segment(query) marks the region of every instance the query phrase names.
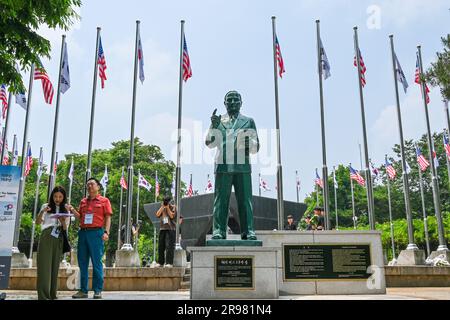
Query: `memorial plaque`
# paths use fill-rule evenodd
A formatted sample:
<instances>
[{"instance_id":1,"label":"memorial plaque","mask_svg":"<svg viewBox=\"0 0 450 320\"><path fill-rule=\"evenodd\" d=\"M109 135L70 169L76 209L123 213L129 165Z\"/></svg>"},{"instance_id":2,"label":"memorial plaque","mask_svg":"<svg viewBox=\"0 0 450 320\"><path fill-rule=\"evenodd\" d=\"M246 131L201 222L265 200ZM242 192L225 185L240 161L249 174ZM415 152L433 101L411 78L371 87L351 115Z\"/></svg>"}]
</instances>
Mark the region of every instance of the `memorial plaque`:
<instances>
[{"instance_id":1,"label":"memorial plaque","mask_svg":"<svg viewBox=\"0 0 450 320\"><path fill-rule=\"evenodd\" d=\"M250 290L254 289L254 268L253 264L254 256L215 256L215 263L214 267L215 273L215 290Z\"/></svg>"},{"instance_id":2,"label":"memorial plaque","mask_svg":"<svg viewBox=\"0 0 450 320\"><path fill-rule=\"evenodd\" d=\"M367 279L372 275L366 271L371 264L370 245L360 244L356 245L346 244L325 244L287 245L283 245L283 272L285 281L316 280L347 280L351 279L356 280L358 279L363 280Z\"/></svg>"}]
</instances>

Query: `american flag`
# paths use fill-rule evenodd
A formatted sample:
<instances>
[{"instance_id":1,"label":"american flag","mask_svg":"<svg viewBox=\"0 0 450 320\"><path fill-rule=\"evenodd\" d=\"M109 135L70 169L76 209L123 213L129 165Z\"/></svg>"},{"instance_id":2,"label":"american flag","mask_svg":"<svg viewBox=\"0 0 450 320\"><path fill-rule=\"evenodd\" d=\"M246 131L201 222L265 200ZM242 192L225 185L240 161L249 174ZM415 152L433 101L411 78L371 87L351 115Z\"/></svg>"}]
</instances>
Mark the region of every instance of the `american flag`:
<instances>
[{"instance_id":1,"label":"american flag","mask_svg":"<svg viewBox=\"0 0 450 320\"><path fill-rule=\"evenodd\" d=\"M192 178L192 174L190 177L190 183L187 191L186 194L187 197L192 197L193 195L193 191Z\"/></svg>"},{"instance_id":2,"label":"american flag","mask_svg":"<svg viewBox=\"0 0 450 320\"><path fill-rule=\"evenodd\" d=\"M281 52L281 50L279 42L277 36L275 36L275 47L276 53L275 51L276 57L276 59L278 63L278 70L280 78L282 78L282 74L285 73L284 61Z\"/></svg>"},{"instance_id":3,"label":"american flag","mask_svg":"<svg viewBox=\"0 0 450 320\"><path fill-rule=\"evenodd\" d=\"M31 170L33 163L32 153L31 150L31 146L29 146L27 153L26 163L25 164L25 171L24 175L27 176L28 176Z\"/></svg>"},{"instance_id":4,"label":"american flag","mask_svg":"<svg viewBox=\"0 0 450 320\"><path fill-rule=\"evenodd\" d=\"M358 48L360 60L361 81L362 87L365 87L366 83L365 74L367 69L366 68L361 52L359 48ZM354 62L354 66L357 67L357 57L355 53Z\"/></svg>"},{"instance_id":5,"label":"american flag","mask_svg":"<svg viewBox=\"0 0 450 320\"><path fill-rule=\"evenodd\" d=\"M8 142L6 138L6 137L4 138L5 144L5 153L2 161L2 165L9 165L9 159L10 161L9 157L8 146Z\"/></svg>"},{"instance_id":6,"label":"american flag","mask_svg":"<svg viewBox=\"0 0 450 320\"><path fill-rule=\"evenodd\" d=\"M354 180L360 185L364 187L365 185L365 180L360 174L357 170L353 169L351 165L349 166L350 172L350 177L353 181Z\"/></svg>"},{"instance_id":7,"label":"american flag","mask_svg":"<svg viewBox=\"0 0 450 320\"><path fill-rule=\"evenodd\" d=\"M320 177L316 168L316 173L315 184L319 186L323 189L324 186L323 181Z\"/></svg>"},{"instance_id":8,"label":"american flag","mask_svg":"<svg viewBox=\"0 0 450 320\"><path fill-rule=\"evenodd\" d=\"M385 168L388 175L391 180L394 180L396 176L396 171L392 164L392 162L391 164L387 158L385 160Z\"/></svg>"},{"instance_id":9,"label":"american flag","mask_svg":"<svg viewBox=\"0 0 450 320\"><path fill-rule=\"evenodd\" d=\"M54 91L53 86L48 75L47 75L46 71L41 63L38 67L37 65L34 72L34 80L41 80L42 86L43 89L45 102L49 104L52 104L53 94L54 96Z\"/></svg>"},{"instance_id":10,"label":"american flag","mask_svg":"<svg viewBox=\"0 0 450 320\"><path fill-rule=\"evenodd\" d=\"M156 171L155 184L155 196L158 197L160 192L160 187L157 173Z\"/></svg>"},{"instance_id":11,"label":"american flag","mask_svg":"<svg viewBox=\"0 0 450 320\"><path fill-rule=\"evenodd\" d=\"M445 151L447 155L448 160L450 161L450 146L449 137L444 134L443 136L443 140Z\"/></svg>"},{"instance_id":12,"label":"american flag","mask_svg":"<svg viewBox=\"0 0 450 320\"><path fill-rule=\"evenodd\" d=\"M422 154L420 149L417 145L416 148L417 161L419 165L421 170L424 171L430 166L430 164Z\"/></svg>"},{"instance_id":13,"label":"american flag","mask_svg":"<svg viewBox=\"0 0 450 320\"><path fill-rule=\"evenodd\" d=\"M419 84L421 88L421 92L422 90L422 84L420 68L419 56L417 55L416 65L415 76L415 83ZM425 91L426 103L428 104L430 103L430 99L429 94L430 91L426 83L425 84Z\"/></svg>"},{"instance_id":14,"label":"american flag","mask_svg":"<svg viewBox=\"0 0 450 320\"><path fill-rule=\"evenodd\" d=\"M6 87L3 83L1 86L0 93L0 100L2 103L2 116L4 120L6 117L6 115L8 104L7 100Z\"/></svg>"},{"instance_id":15,"label":"american flag","mask_svg":"<svg viewBox=\"0 0 450 320\"><path fill-rule=\"evenodd\" d=\"M183 69L183 80L186 82L191 76L192 78L192 72L190 60L187 45L185 36L183 33L183 61L182 65Z\"/></svg>"},{"instance_id":16,"label":"american flag","mask_svg":"<svg viewBox=\"0 0 450 320\"><path fill-rule=\"evenodd\" d=\"M101 36L99 40L98 58L97 62L99 67L99 73L101 80L101 84L102 90L104 87L104 83L107 79L105 70L107 69L105 57L102 45Z\"/></svg>"},{"instance_id":17,"label":"american flag","mask_svg":"<svg viewBox=\"0 0 450 320\"><path fill-rule=\"evenodd\" d=\"M127 190L128 186L127 187L127 183L124 176L124 172L123 171L120 179L120 184L123 189Z\"/></svg>"}]
</instances>

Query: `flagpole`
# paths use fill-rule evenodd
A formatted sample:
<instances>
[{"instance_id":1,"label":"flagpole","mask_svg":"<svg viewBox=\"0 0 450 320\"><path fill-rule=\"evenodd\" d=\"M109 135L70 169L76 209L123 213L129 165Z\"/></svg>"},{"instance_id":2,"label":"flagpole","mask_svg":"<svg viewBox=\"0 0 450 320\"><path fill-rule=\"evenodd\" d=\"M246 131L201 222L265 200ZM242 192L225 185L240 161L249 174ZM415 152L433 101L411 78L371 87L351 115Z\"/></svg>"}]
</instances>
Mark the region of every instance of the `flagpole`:
<instances>
[{"instance_id":1,"label":"flagpole","mask_svg":"<svg viewBox=\"0 0 450 320\"><path fill-rule=\"evenodd\" d=\"M351 188L352 206L352 216L354 227L355 231L356 229L356 221L355 208L355 204L354 191L353 180L350 175ZM350 162L350 166L351 168L351 164Z\"/></svg>"},{"instance_id":2,"label":"flagpole","mask_svg":"<svg viewBox=\"0 0 450 320\"><path fill-rule=\"evenodd\" d=\"M71 202L72 191L73 179L73 175L70 179L69 187L68 200L69 205ZM73 163L73 158L72 156L71 167L72 169ZM71 174L70 172L69 174Z\"/></svg>"},{"instance_id":3,"label":"flagpole","mask_svg":"<svg viewBox=\"0 0 450 320\"><path fill-rule=\"evenodd\" d=\"M180 34L180 50L179 73L179 83L178 110L177 143L177 161L175 182L175 194L176 218L176 248L180 248L179 239L179 217L181 213L181 209L180 207L181 201L180 197L181 181L181 138L182 116L182 103L183 83L182 85L183 77L183 59L184 37L184 25L185 21L181 19L180 24L181 29Z\"/></svg>"},{"instance_id":4,"label":"flagpole","mask_svg":"<svg viewBox=\"0 0 450 320\"><path fill-rule=\"evenodd\" d=\"M362 153L361 144L358 142L360 157L360 170L363 171L362 155Z\"/></svg>"},{"instance_id":5,"label":"flagpole","mask_svg":"<svg viewBox=\"0 0 450 320\"><path fill-rule=\"evenodd\" d=\"M428 106L426 96L426 91L425 82L421 81L422 94L424 105L425 114L427 129L427 135L429 148L430 162L432 177L432 184L433 198L438 228L438 232L439 244L437 251L448 251L446 243L444 226L443 224L440 205L439 187L438 184L436 168L434 163L433 150L433 146L430 125L428 110ZM417 46L420 66L420 74L423 75L423 68L421 50L421 45Z\"/></svg>"},{"instance_id":6,"label":"flagpole","mask_svg":"<svg viewBox=\"0 0 450 320\"><path fill-rule=\"evenodd\" d=\"M106 196L107 183L105 183L105 185L103 189L103 197L107 197ZM107 175L107 166L105 163L105 172Z\"/></svg>"},{"instance_id":7,"label":"flagpole","mask_svg":"<svg viewBox=\"0 0 450 320\"><path fill-rule=\"evenodd\" d=\"M121 182L120 184L121 188L120 195L119 215L118 226L118 235L117 246L117 250L120 250L121 234L122 220L123 202L123 188ZM124 168L122 165L122 169L121 180L124 175Z\"/></svg>"},{"instance_id":8,"label":"flagpole","mask_svg":"<svg viewBox=\"0 0 450 320\"><path fill-rule=\"evenodd\" d=\"M156 240L157 234L156 230L157 231L155 226L154 225L154 229L153 234L154 232L153 239L153 262L156 263Z\"/></svg>"},{"instance_id":9,"label":"flagpole","mask_svg":"<svg viewBox=\"0 0 450 320\"><path fill-rule=\"evenodd\" d=\"M298 176L298 172L296 169L296 193L297 203L299 203L299 186L298 181L299 183Z\"/></svg>"},{"instance_id":10,"label":"flagpole","mask_svg":"<svg viewBox=\"0 0 450 320\"><path fill-rule=\"evenodd\" d=\"M37 169L38 171L36 183L34 207L33 211L32 228L31 239L29 255L29 267L32 268L32 258L34 242L35 229L36 225L36 217L38 209L39 195L39 191L41 174L39 174L40 168L39 169L40 162ZM39 159L42 159L43 155L43 149L41 146L40 150L40 154ZM28 145L29 147L29 142Z\"/></svg>"},{"instance_id":11,"label":"flagpole","mask_svg":"<svg viewBox=\"0 0 450 320\"><path fill-rule=\"evenodd\" d=\"M337 191L336 182L335 184L336 179L335 175L336 171L335 167L333 165L333 169L334 189L335 205L336 223L336 230L339 230L338 214L337 203Z\"/></svg>"},{"instance_id":12,"label":"flagpole","mask_svg":"<svg viewBox=\"0 0 450 320\"><path fill-rule=\"evenodd\" d=\"M55 167L53 171L54 171L55 176L52 184L50 189L51 189L52 191L55 186L56 177L57 171L56 173L57 168L57 164L56 162L58 158L58 152L56 152L55 155Z\"/></svg>"},{"instance_id":13,"label":"flagpole","mask_svg":"<svg viewBox=\"0 0 450 320\"><path fill-rule=\"evenodd\" d=\"M5 127L3 131L3 140L1 152L1 160L3 163L4 156L5 158L6 148L6 143L5 143L7 139L8 130L10 119L11 102L12 98L12 93L10 92L9 91L7 111L6 118Z\"/></svg>"},{"instance_id":14,"label":"flagpole","mask_svg":"<svg viewBox=\"0 0 450 320\"><path fill-rule=\"evenodd\" d=\"M96 95L97 82L98 70L98 56L99 44L101 28L97 26L96 46L94 64L94 70L93 85L91 103L90 127L89 132L88 148L87 163L84 188L84 195L88 194L87 193L87 189L86 185L87 181L91 176L92 156L92 143L93 137L94 117L95 113Z\"/></svg>"},{"instance_id":15,"label":"flagpole","mask_svg":"<svg viewBox=\"0 0 450 320\"><path fill-rule=\"evenodd\" d=\"M60 97L61 93L60 91L61 79L61 75L63 59L64 50L66 45L65 40L66 36L62 35L61 51L59 69L58 81L57 92L57 98L56 103L55 116L53 132L53 139L51 155L50 173L49 178L49 184L48 188L47 199L49 199L52 191L52 188L55 183L55 177L54 170L55 162L54 164L55 158L55 153L57 140L58 126L59 115L60 103Z\"/></svg>"},{"instance_id":16,"label":"flagpole","mask_svg":"<svg viewBox=\"0 0 450 320\"><path fill-rule=\"evenodd\" d=\"M395 248L394 233L394 228L392 214L391 198L390 185L390 178L388 173L386 171L387 177L387 182L388 202L389 217L390 223L390 228L391 244L393 259L394 261L396 258ZM387 165L387 153L385 156L385 162Z\"/></svg>"},{"instance_id":17,"label":"flagpole","mask_svg":"<svg viewBox=\"0 0 450 320\"><path fill-rule=\"evenodd\" d=\"M364 104L363 89L361 79L361 72L360 63L361 59L360 55L358 39L357 27L354 27L354 35L355 49L357 61L358 78L360 97L361 115L362 121L363 135L365 162L365 167L367 186L368 212L370 228L371 230L375 230L375 226L374 205L373 196L372 181L370 173L369 160L368 144L367 137L365 115Z\"/></svg>"},{"instance_id":18,"label":"flagpole","mask_svg":"<svg viewBox=\"0 0 450 320\"><path fill-rule=\"evenodd\" d=\"M31 103L31 99L33 87L35 65L33 63L30 69L30 76L28 93L27 106L25 118L24 132L23 136L22 151L21 174L19 186L19 190L17 204L17 208L15 224L13 245L12 252L15 253L19 253L18 247L18 243L20 234L20 219L22 211L23 205L24 188L25 188L24 182L25 180L24 174L26 161L27 145L27 137L30 118Z\"/></svg>"},{"instance_id":19,"label":"flagpole","mask_svg":"<svg viewBox=\"0 0 450 320\"><path fill-rule=\"evenodd\" d=\"M424 225L424 229L426 244L426 253L427 257L429 256L431 252L430 250L430 246L428 228L427 216L425 204L424 193L423 183L422 172L420 167L420 165L418 169L419 173L419 182L421 197L422 209Z\"/></svg>"},{"instance_id":20,"label":"flagpole","mask_svg":"<svg viewBox=\"0 0 450 320\"><path fill-rule=\"evenodd\" d=\"M278 69L276 53L276 25L275 23L276 17L272 15L273 50L274 72L275 105L276 122L277 142L277 204L278 226L278 230L283 230L284 212L283 189L282 175L281 154L281 147L280 128L279 109L278 86L278 75L277 73Z\"/></svg>"},{"instance_id":21,"label":"flagpole","mask_svg":"<svg viewBox=\"0 0 450 320\"><path fill-rule=\"evenodd\" d=\"M448 104L448 100L446 99L444 99L444 109L447 125L447 136L449 139L450 141L450 117ZM446 156L447 167L448 173L448 177L449 189L450 187L450 165L449 156ZM444 133L445 135L445 132Z\"/></svg>"},{"instance_id":22,"label":"flagpole","mask_svg":"<svg viewBox=\"0 0 450 320\"><path fill-rule=\"evenodd\" d=\"M326 148L325 125L324 105L323 90L323 84L322 75L323 71L322 64L322 52L320 41L320 20L316 20L317 34L317 47L318 67L319 83L320 103L321 125L322 150L323 166L322 170L323 182L323 190L325 218L325 222L326 230L330 230L329 203L328 175L327 161L326 154Z\"/></svg>"},{"instance_id":23,"label":"flagpole","mask_svg":"<svg viewBox=\"0 0 450 320\"><path fill-rule=\"evenodd\" d=\"M137 69L138 63L138 48L139 30L140 22L138 19L136 22L136 37L135 44L134 67L133 86L132 109L131 127L130 142L130 150L128 172L128 184L127 207L127 215L126 242L122 248L124 250L133 250L131 243L131 218L132 212L133 190L133 183L134 171L133 167L134 157L134 134L135 120L136 98Z\"/></svg>"},{"instance_id":24,"label":"flagpole","mask_svg":"<svg viewBox=\"0 0 450 320\"><path fill-rule=\"evenodd\" d=\"M259 197L261 197L261 175L259 172L259 180L258 184L259 188Z\"/></svg>"},{"instance_id":25,"label":"flagpole","mask_svg":"<svg viewBox=\"0 0 450 320\"><path fill-rule=\"evenodd\" d=\"M15 133L13 136L13 144L12 155L12 159L11 164L14 165L14 161L16 161L16 165L15 163L16 166L18 162L18 159L15 159L15 157L16 151L18 155L17 147L18 149L17 142L17 136ZM2 158L3 160L3 157Z\"/></svg>"},{"instance_id":26,"label":"flagpole","mask_svg":"<svg viewBox=\"0 0 450 320\"><path fill-rule=\"evenodd\" d=\"M391 52L392 58L393 67L394 83L396 98L396 107L398 123L400 143L401 158L402 166L403 190L407 221L408 229L408 243L407 250L417 250L419 249L415 243L414 238L414 229L413 225L411 209L409 191L409 182L406 164L405 151L402 123L399 94L397 78L396 63L394 46L393 35L390 35Z\"/></svg>"},{"instance_id":27,"label":"flagpole","mask_svg":"<svg viewBox=\"0 0 450 320\"><path fill-rule=\"evenodd\" d=\"M157 202L157 198L156 187L156 181L158 180L157 173L157 169L155 172L155 204ZM159 185L159 180L158 183Z\"/></svg>"},{"instance_id":28,"label":"flagpole","mask_svg":"<svg viewBox=\"0 0 450 320\"><path fill-rule=\"evenodd\" d=\"M139 192L140 192L139 184L138 183L137 190L137 200L136 213L136 217L135 224L139 223L138 222L139 216L139 204L140 196ZM138 176L140 176L141 172L140 174L140 169L138 169Z\"/></svg>"}]
</instances>

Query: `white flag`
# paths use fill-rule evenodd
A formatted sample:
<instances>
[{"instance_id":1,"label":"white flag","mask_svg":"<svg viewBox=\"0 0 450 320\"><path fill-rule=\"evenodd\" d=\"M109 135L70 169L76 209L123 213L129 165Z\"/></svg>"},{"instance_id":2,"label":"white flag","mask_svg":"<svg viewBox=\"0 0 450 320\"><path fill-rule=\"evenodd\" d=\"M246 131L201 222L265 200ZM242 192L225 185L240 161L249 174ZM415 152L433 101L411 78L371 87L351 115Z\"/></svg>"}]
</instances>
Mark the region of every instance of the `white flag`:
<instances>
[{"instance_id":1,"label":"white flag","mask_svg":"<svg viewBox=\"0 0 450 320\"><path fill-rule=\"evenodd\" d=\"M73 183L73 178L74 168L74 164L73 159L72 157L71 166L69 172L69 173L68 177L71 183Z\"/></svg>"},{"instance_id":2,"label":"white flag","mask_svg":"<svg viewBox=\"0 0 450 320\"><path fill-rule=\"evenodd\" d=\"M144 59L142 45L140 35L139 33L138 44L138 52L139 70L139 78L141 82L142 83L143 83L145 79L144 70Z\"/></svg>"},{"instance_id":3,"label":"white flag","mask_svg":"<svg viewBox=\"0 0 450 320\"><path fill-rule=\"evenodd\" d=\"M42 147L41 150L39 160L37 171L37 176L40 177L41 177L42 173L43 165L43 156Z\"/></svg>"},{"instance_id":4,"label":"white flag","mask_svg":"<svg viewBox=\"0 0 450 320\"><path fill-rule=\"evenodd\" d=\"M148 190L146 191L150 191L152 187L150 183L139 173L138 186L138 187L142 187L146 189Z\"/></svg>"},{"instance_id":5,"label":"white flag","mask_svg":"<svg viewBox=\"0 0 450 320\"><path fill-rule=\"evenodd\" d=\"M105 165L105 169L104 174L100 182L104 190L106 190L107 185L109 181L107 169L107 165Z\"/></svg>"},{"instance_id":6,"label":"white flag","mask_svg":"<svg viewBox=\"0 0 450 320\"><path fill-rule=\"evenodd\" d=\"M406 165L406 173L409 174L410 174L411 170L411 168L407 162L408 161L405 161Z\"/></svg>"},{"instance_id":7,"label":"white flag","mask_svg":"<svg viewBox=\"0 0 450 320\"><path fill-rule=\"evenodd\" d=\"M67 47L67 43L65 43L63 51L63 59L61 68L60 89L61 93L65 93L70 87L70 77L68 60Z\"/></svg>"},{"instance_id":8,"label":"white flag","mask_svg":"<svg viewBox=\"0 0 450 320\"><path fill-rule=\"evenodd\" d=\"M338 189L338 184L336 178L335 172L334 170L333 175L334 185L335 189Z\"/></svg>"},{"instance_id":9,"label":"white flag","mask_svg":"<svg viewBox=\"0 0 450 320\"><path fill-rule=\"evenodd\" d=\"M320 52L321 61L323 76L325 80L331 77L331 71L330 73L331 68L321 39L319 39L320 43L320 48L321 54Z\"/></svg>"},{"instance_id":10,"label":"white flag","mask_svg":"<svg viewBox=\"0 0 450 320\"><path fill-rule=\"evenodd\" d=\"M13 158L12 160L12 164L13 166L17 166L18 162L18 150L17 141L17 137L18 136L14 135L13 147L12 154Z\"/></svg>"}]
</instances>

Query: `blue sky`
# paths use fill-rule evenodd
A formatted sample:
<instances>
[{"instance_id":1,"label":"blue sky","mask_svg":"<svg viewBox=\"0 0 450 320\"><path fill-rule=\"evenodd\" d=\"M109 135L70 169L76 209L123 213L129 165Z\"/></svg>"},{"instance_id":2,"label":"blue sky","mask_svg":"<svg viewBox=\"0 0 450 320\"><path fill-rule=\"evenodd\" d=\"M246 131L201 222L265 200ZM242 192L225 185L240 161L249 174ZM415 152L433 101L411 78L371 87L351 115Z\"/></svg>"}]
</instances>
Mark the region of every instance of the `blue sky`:
<instances>
[{"instance_id":1,"label":"blue sky","mask_svg":"<svg viewBox=\"0 0 450 320\"><path fill-rule=\"evenodd\" d=\"M141 35L144 53L146 81L137 87L136 133L145 143L160 145L167 158L174 156L178 99L178 72L180 19L186 20L185 31L194 75L183 87L183 123L185 143L189 143L189 134L199 131L201 138L183 148L185 155L191 150L203 150L203 133L209 125L209 119L214 107L224 114L223 97L228 90L238 90L244 98L242 113L254 118L260 134L273 129L275 125L271 16L277 16L277 31L287 72L279 82L281 141L285 200L295 200L295 170L299 171L302 186L300 199L313 190L314 170L322 165L316 45L315 20L320 18L322 38L331 66L332 77L324 83L325 112L328 166L352 162L359 169L359 142L363 143L356 70L353 66L353 26L359 26L360 47L367 67L365 97L369 153L375 164L382 164L385 153L391 153L392 144L399 143L389 42L389 34L395 34L396 51L410 85L407 95L400 93L405 139L417 138L425 132L424 111L419 89L414 80L416 45L422 44L424 65L428 67L441 47L440 37L449 32L450 2L442 0L302 1L264 1L238 0L216 1L130 1L85 1L80 11L81 19L67 35L68 50L72 86L66 94L62 95L57 150L61 154L87 152L96 28L102 26L102 40L108 68L105 90L97 89L96 115L93 145L94 149L110 147L110 142L129 138L131 111L135 20L141 20ZM40 146L44 147L46 164L50 162L50 153L55 106L45 105L40 83L34 82L29 139L36 158ZM213 173L212 154L207 151L199 163L183 163L182 178L187 182L192 172L194 188L203 191L206 185L206 175ZM61 32L41 28L42 34L50 39L52 44L52 60L42 60L55 86L58 72ZM430 109L431 128L437 132L445 127L443 104L437 89L432 89ZM276 175L257 163L254 168L253 189L257 195L257 175L260 169L272 190L263 194L269 197L276 197L275 185ZM24 111L15 105L12 114L9 142L15 132L22 141ZM267 155L276 156L272 138ZM28 74L24 74L24 82L28 84Z\"/></svg>"}]
</instances>

